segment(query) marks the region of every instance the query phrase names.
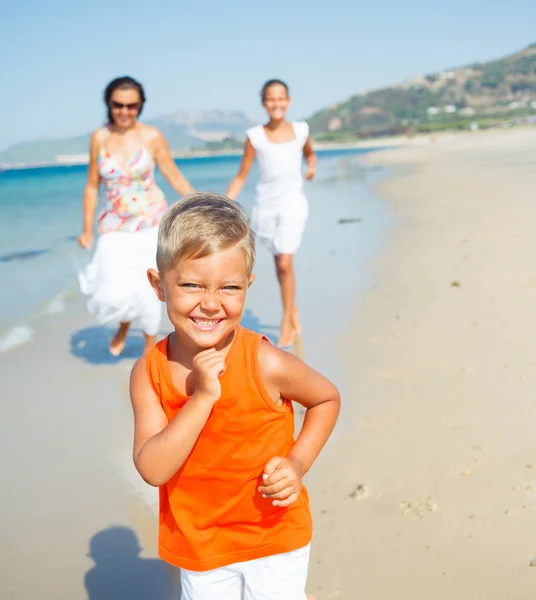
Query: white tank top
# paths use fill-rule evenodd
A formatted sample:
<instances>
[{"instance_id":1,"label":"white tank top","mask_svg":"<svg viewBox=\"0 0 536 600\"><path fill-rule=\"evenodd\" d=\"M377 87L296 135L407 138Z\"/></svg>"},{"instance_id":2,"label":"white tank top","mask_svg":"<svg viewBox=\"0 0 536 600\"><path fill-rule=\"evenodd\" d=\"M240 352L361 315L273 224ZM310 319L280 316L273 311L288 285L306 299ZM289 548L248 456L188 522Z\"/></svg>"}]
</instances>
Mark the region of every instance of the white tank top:
<instances>
[{"instance_id":1,"label":"white tank top","mask_svg":"<svg viewBox=\"0 0 536 600\"><path fill-rule=\"evenodd\" d=\"M296 139L283 143L274 143L269 140L263 126L259 125L248 130L246 134L256 152L256 156L259 166L260 178L257 188L257 203L277 203L297 197L303 196L303 178L302 174L303 162L303 148L309 136L309 125L304 121L292 123Z\"/></svg>"}]
</instances>

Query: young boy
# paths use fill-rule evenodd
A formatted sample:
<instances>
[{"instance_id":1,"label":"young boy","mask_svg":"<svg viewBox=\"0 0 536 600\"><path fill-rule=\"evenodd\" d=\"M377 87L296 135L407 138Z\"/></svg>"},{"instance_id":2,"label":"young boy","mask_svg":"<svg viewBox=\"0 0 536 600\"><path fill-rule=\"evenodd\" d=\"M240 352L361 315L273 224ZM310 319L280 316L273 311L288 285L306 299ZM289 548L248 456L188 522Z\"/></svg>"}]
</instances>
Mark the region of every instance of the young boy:
<instances>
[{"instance_id":1,"label":"young boy","mask_svg":"<svg viewBox=\"0 0 536 600\"><path fill-rule=\"evenodd\" d=\"M159 553L162 559L181 568L182 600L249 600L304 600L312 526L307 493L301 482L333 430L340 408L340 395L333 384L294 356L270 344L264 337L240 327L247 291L254 279L252 272L255 254L254 236L238 203L214 193L195 193L168 209L160 225L157 255L158 272L150 270L147 275L159 299L166 304L168 315L175 330L135 364L131 377L131 396L135 417L134 462L145 482L160 487ZM307 409L302 430L295 441L291 398Z\"/></svg>"}]
</instances>

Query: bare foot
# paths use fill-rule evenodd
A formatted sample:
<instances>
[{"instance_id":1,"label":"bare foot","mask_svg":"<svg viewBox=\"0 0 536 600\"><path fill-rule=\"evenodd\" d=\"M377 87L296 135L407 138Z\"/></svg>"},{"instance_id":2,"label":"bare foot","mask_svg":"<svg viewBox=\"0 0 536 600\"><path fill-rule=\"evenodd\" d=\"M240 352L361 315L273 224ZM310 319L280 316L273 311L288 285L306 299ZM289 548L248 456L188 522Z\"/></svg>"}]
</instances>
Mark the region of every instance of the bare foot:
<instances>
[{"instance_id":1,"label":"bare foot","mask_svg":"<svg viewBox=\"0 0 536 600\"><path fill-rule=\"evenodd\" d=\"M294 341L295 334L296 334L295 330L291 321L283 321L281 325L280 337L278 343L278 347L286 347L292 345Z\"/></svg>"}]
</instances>

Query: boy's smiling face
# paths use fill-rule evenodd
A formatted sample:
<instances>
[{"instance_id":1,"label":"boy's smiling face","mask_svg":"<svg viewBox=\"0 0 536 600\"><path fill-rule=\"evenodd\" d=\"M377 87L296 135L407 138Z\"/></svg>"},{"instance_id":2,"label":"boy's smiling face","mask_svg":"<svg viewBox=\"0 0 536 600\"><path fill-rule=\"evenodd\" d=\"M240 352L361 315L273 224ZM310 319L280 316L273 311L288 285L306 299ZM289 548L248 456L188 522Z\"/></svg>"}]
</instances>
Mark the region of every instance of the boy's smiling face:
<instances>
[{"instance_id":1,"label":"boy's smiling face","mask_svg":"<svg viewBox=\"0 0 536 600\"><path fill-rule=\"evenodd\" d=\"M253 281L254 277L248 274L244 248L238 244L227 249L203 258L193 259L182 259L172 268L161 275L152 270L149 273L149 278L160 300L166 303L168 316L178 335L184 342L188 341L193 350L201 350L225 344L230 334L238 325L242 317L247 291Z\"/></svg>"}]
</instances>

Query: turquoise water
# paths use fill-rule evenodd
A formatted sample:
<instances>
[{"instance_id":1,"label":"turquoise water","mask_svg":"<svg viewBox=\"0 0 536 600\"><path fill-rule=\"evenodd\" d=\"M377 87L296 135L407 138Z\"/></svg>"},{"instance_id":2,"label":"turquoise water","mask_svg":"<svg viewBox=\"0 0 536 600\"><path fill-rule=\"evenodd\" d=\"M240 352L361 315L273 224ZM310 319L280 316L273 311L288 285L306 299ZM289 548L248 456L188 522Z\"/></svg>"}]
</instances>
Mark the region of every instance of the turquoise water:
<instances>
[{"instance_id":1,"label":"turquoise water","mask_svg":"<svg viewBox=\"0 0 536 600\"><path fill-rule=\"evenodd\" d=\"M11 329L26 326L43 314L61 311L68 296L77 290L76 271L90 260L91 254L78 248L75 237L80 233L82 218L82 196L86 180L86 166L72 166L0 172L0 276L3 283L0 293L0 350L5 349L1 341ZM307 276L303 283L314 280L318 265L323 264L330 268L343 268L352 274L352 285L361 270L353 265L372 250L385 217L363 189L365 173L357 160L364 150L320 152L317 178L305 188L311 205L311 215L303 246L297 258L297 265ZM180 168L196 189L224 192L239 166L239 157L215 157L178 160ZM249 212L253 201L256 176L253 171L239 200ZM157 179L170 203L176 202L177 196L159 174ZM272 271L271 257L259 249L259 269ZM267 318L276 322L279 305L276 294ZM315 293L318 297L329 296L329 284L315 285ZM339 224L339 219L366 219L361 223ZM265 285L258 285L257 289L263 290Z\"/></svg>"}]
</instances>

